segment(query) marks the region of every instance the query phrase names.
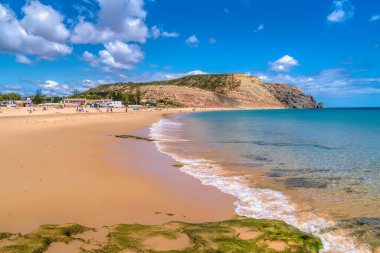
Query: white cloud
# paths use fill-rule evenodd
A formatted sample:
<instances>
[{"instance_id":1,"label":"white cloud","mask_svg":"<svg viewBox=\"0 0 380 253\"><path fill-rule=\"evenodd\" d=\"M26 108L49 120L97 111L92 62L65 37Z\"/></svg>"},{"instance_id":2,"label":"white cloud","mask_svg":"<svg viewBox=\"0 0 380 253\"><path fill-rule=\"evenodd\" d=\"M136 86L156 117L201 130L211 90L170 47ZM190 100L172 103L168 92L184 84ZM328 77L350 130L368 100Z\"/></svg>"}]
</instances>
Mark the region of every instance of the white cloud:
<instances>
[{"instance_id":1,"label":"white cloud","mask_svg":"<svg viewBox=\"0 0 380 253\"><path fill-rule=\"evenodd\" d=\"M379 21L380 19L380 15L373 15L369 20L369 22Z\"/></svg>"},{"instance_id":2,"label":"white cloud","mask_svg":"<svg viewBox=\"0 0 380 253\"><path fill-rule=\"evenodd\" d=\"M160 29L156 26L153 26L151 29L151 36L155 39L159 38L161 34L161 33Z\"/></svg>"},{"instance_id":3,"label":"white cloud","mask_svg":"<svg viewBox=\"0 0 380 253\"><path fill-rule=\"evenodd\" d=\"M47 89L52 88L54 88L58 86L59 84L58 82L51 80L47 80L42 86Z\"/></svg>"},{"instance_id":4,"label":"white cloud","mask_svg":"<svg viewBox=\"0 0 380 253\"><path fill-rule=\"evenodd\" d=\"M71 39L72 42L78 44L94 44L105 43L116 40L125 41L132 41L141 43L145 43L149 33L145 23L146 12L143 7L145 1L141 0L112 0L114 1L106 0L97 0L100 7L97 23L86 22L83 17L75 27Z\"/></svg>"},{"instance_id":5,"label":"white cloud","mask_svg":"<svg viewBox=\"0 0 380 253\"><path fill-rule=\"evenodd\" d=\"M20 54L17 54L16 57L16 62L29 65L33 64L33 63L29 58L24 55Z\"/></svg>"},{"instance_id":6,"label":"white cloud","mask_svg":"<svg viewBox=\"0 0 380 253\"><path fill-rule=\"evenodd\" d=\"M169 37L173 38L181 36L180 35L179 33L173 32L164 32L166 31L162 32L162 37L167 38L171 38Z\"/></svg>"},{"instance_id":7,"label":"white cloud","mask_svg":"<svg viewBox=\"0 0 380 253\"><path fill-rule=\"evenodd\" d=\"M180 34L175 32L171 32L161 31L156 25L151 28L151 37L152 35L153 39L156 39L160 37L169 38L173 38L181 36L180 35Z\"/></svg>"},{"instance_id":8,"label":"white cloud","mask_svg":"<svg viewBox=\"0 0 380 253\"><path fill-rule=\"evenodd\" d=\"M199 43L199 41L197 37L195 36L197 35L193 35L191 36L184 42L188 45L193 47L197 47Z\"/></svg>"},{"instance_id":9,"label":"white cloud","mask_svg":"<svg viewBox=\"0 0 380 253\"><path fill-rule=\"evenodd\" d=\"M354 7L350 2L349 0L334 0L333 4L334 6L334 10L327 16L327 20L330 22L337 23L343 22L347 20L352 18L354 15Z\"/></svg>"},{"instance_id":10,"label":"white cloud","mask_svg":"<svg viewBox=\"0 0 380 253\"><path fill-rule=\"evenodd\" d=\"M289 72L293 69L292 68L299 65L298 61L291 56L287 55L286 55L279 59L274 62L270 62L269 65L270 70L277 72Z\"/></svg>"},{"instance_id":11,"label":"white cloud","mask_svg":"<svg viewBox=\"0 0 380 253\"><path fill-rule=\"evenodd\" d=\"M354 77L344 69L326 69L314 75L308 76L301 75L297 76L293 76L286 74L279 74L272 76L267 74L259 73L255 74L259 77L266 83L283 83L297 86L303 89L307 93L315 95L323 94L326 95L340 96L360 94L369 94L380 93L380 78L356 78Z\"/></svg>"},{"instance_id":12,"label":"white cloud","mask_svg":"<svg viewBox=\"0 0 380 253\"><path fill-rule=\"evenodd\" d=\"M196 70L188 72L187 73L186 75L201 75L208 74L206 72L199 70Z\"/></svg>"},{"instance_id":13,"label":"white cloud","mask_svg":"<svg viewBox=\"0 0 380 253\"><path fill-rule=\"evenodd\" d=\"M61 14L49 6L44 5L37 1L31 1L30 4L23 7L23 11L25 14L24 18L21 21L22 26L24 27L26 31L34 35L39 36L47 40L61 43L66 41L70 34L63 23L64 18Z\"/></svg>"},{"instance_id":14,"label":"white cloud","mask_svg":"<svg viewBox=\"0 0 380 253\"><path fill-rule=\"evenodd\" d=\"M98 52L98 56L91 53L86 50L80 58L80 59L94 67L97 67L102 64L104 71L109 72L124 70L129 70L134 69L135 65L143 61L144 59L144 54L139 46L135 44L127 44L120 41L107 42L109 43L104 44L105 49Z\"/></svg>"},{"instance_id":15,"label":"white cloud","mask_svg":"<svg viewBox=\"0 0 380 253\"><path fill-rule=\"evenodd\" d=\"M57 40L63 40L64 27L63 23L59 22L60 14L48 6L43 5L37 1L34 0L29 2L23 9L24 14L25 14L22 20L18 20L14 12L9 8L0 3L0 52L3 52L15 54L26 54L33 55L45 59L52 59L61 56L71 54L72 48L66 45L63 41L57 42ZM37 11L42 9L47 10L48 11L40 16L55 21L50 24L50 32L58 31L59 35L48 35L44 24L40 24L47 21L38 21L34 16ZM30 24L25 21L30 20Z\"/></svg>"},{"instance_id":16,"label":"white cloud","mask_svg":"<svg viewBox=\"0 0 380 253\"><path fill-rule=\"evenodd\" d=\"M87 51L85 51L82 56L81 59L82 61L86 62L92 66L93 67L95 67L99 65L99 59L93 54Z\"/></svg>"},{"instance_id":17,"label":"white cloud","mask_svg":"<svg viewBox=\"0 0 380 253\"><path fill-rule=\"evenodd\" d=\"M46 80L46 81L38 85L42 88L42 93L46 95L53 96L57 95L60 96L66 96L71 94L71 88L69 85L60 83L60 82L52 80Z\"/></svg>"},{"instance_id":18,"label":"white cloud","mask_svg":"<svg viewBox=\"0 0 380 253\"><path fill-rule=\"evenodd\" d=\"M210 38L209 41L210 44L216 44L217 42L218 41L214 38Z\"/></svg>"},{"instance_id":19,"label":"white cloud","mask_svg":"<svg viewBox=\"0 0 380 253\"><path fill-rule=\"evenodd\" d=\"M265 27L264 24L260 24L255 30L256 33L261 31L264 30Z\"/></svg>"},{"instance_id":20,"label":"white cloud","mask_svg":"<svg viewBox=\"0 0 380 253\"><path fill-rule=\"evenodd\" d=\"M100 61L106 66L105 70L109 71L116 70L129 70L133 69L135 65L141 62L144 58L144 54L138 45L129 45L119 41L110 42L105 44L105 50L101 50L99 53Z\"/></svg>"},{"instance_id":21,"label":"white cloud","mask_svg":"<svg viewBox=\"0 0 380 253\"><path fill-rule=\"evenodd\" d=\"M95 87L101 84L103 84L111 81L100 80L96 80L84 79L86 80L82 80L81 84L82 88L90 89Z\"/></svg>"}]
</instances>

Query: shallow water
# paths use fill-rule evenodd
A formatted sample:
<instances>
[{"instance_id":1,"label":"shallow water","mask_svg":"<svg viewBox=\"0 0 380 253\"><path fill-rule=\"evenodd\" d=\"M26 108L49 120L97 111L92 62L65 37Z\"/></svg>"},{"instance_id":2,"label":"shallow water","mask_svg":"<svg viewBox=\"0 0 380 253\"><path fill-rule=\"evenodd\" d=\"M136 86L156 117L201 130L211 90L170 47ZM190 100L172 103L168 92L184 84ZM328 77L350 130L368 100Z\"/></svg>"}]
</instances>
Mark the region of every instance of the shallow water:
<instances>
[{"instance_id":1,"label":"shallow water","mask_svg":"<svg viewBox=\"0 0 380 253\"><path fill-rule=\"evenodd\" d=\"M235 111L196 113L163 120L151 127L151 137L162 140L156 144L161 151L170 154L179 162L185 165L181 170L201 180L204 184L213 185L225 192L237 197L236 213L250 217L281 219L307 232L320 236L324 243L324 251L345 252L370 252L369 248L355 238L355 230L362 225L365 217L366 235L358 238L376 245L380 207L380 110L374 109L326 109L324 110L287 110Z\"/></svg>"}]
</instances>

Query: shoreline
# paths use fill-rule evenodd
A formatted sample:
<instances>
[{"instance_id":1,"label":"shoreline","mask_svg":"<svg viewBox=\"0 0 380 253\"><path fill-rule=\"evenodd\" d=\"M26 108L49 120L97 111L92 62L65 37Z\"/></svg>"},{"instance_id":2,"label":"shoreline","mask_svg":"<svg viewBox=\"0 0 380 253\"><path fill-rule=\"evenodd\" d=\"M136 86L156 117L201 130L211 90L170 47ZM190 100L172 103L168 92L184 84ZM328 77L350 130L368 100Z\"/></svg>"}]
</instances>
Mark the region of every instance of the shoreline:
<instances>
[{"instance_id":1,"label":"shoreline","mask_svg":"<svg viewBox=\"0 0 380 253\"><path fill-rule=\"evenodd\" d=\"M144 250L177 250L196 249L203 250L228 249L241 252L254 249L281 251L288 249L294 252L317 252L322 247L319 239L298 230L281 221L269 220L257 220L237 216L233 204L236 199L232 196L221 192L215 187L203 185L199 180L180 171L171 157L160 152L152 141L116 138L116 134L135 134L146 136L148 128L171 113L166 112L136 112L125 114L99 114L95 116L90 114L49 116L0 117L0 137L3 141L0 152L3 156L0 174L0 197L4 205L0 212L0 251L13 252L18 249L29 252L77 252L99 250L103 252L132 252ZM201 239L206 241L200 244L196 242Z\"/></svg>"},{"instance_id":2,"label":"shoreline","mask_svg":"<svg viewBox=\"0 0 380 253\"><path fill-rule=\"evenodd\" d=\"M158 139L169 140L165 142L158 142L158 147L161 152L171 155L178 163L186 165L181 168L183 172L200 180L203 184L213 186L223 192L236 197L235 207L236 213L242 216L254 218L262 218L282 220L298 228L307 233L310 233L320 237L324 241L326 253L335 249L337 245L344 252L370 252L369 247L366 241L361 241L351 235L346 231L326 232L336 222L310 210L305 210L305 205L300 209L300 203L292 201L292 196L287 195L289 192L279 190L278 188L268 187L251 188L255 181L249 182L244 176L225 168L212 158L199 151L204 149L196 148L190 152L181 152L176 144L190 137L185 137L181 134L172 135L172 131L176 132L175 128L182 129L182 126L173 126L178 124L181 125L181 120L171 118L171 122L160 122L161 126L154 130L154 134L150 136L154 139ZM229 154L218 153L223 157ZM261 213L266 209L269 213ZM194 149L189 146L184 146L190 149ZM274 208L271 212L268 210ZM239 180L235 179L239 176Z\"/></svg>"},{"instance_id":3,"label":"shoreline","mask_svg":"<svg viewBox=\"0 0 380 253\"><path fill-rule=\"evenodd\" d=\"M132 111L127 113L55 115L0 117L0 137L3 141L0 152L4 156L1 174L0 195L5 207L0 210L0 231L28 233L42 224L78 223L90 227L96 227L124 223L161 224L171 220L193 222L219 221L230 219L235 215L232 197L220 192L215 188L203 185L196 179L181 172L173 166L174 162L156 149L154 144L141 141L118 139L112 135L123 133L132 133L148 127L166 114L174 112L164 111L156 112ZM152 162L160 169L152 170ZM210 203L210 198L215 203Z\"/></svg>"}]
</instances>

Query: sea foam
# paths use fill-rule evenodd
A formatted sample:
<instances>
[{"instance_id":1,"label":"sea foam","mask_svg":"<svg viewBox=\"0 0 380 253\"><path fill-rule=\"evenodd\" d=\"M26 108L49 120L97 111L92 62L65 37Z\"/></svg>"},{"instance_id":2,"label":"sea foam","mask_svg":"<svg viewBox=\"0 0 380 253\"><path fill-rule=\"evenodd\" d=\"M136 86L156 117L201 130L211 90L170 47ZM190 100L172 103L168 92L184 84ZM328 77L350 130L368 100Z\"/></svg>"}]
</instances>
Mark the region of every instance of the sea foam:
<instances>
[{"instance_id":1,"label":"sea foam","mask_svg":"<svg viewBox=\"0 0 380 253\"><path fill-rule=\"evenodd\" d=\"M261 189L250 187L244 178L239 176L232 176L224 168L212 161L204 159L191 159L180 156L170 149L170 143L176 142L187 141L178 137L182 127L183 123L176 120L168 119L161 119L160 121L152 125L150 129L150 137L159 141L155 142L157 147L160 152L168 154L178 162L184 165L180 170L198 179L205 185L213 186L225 193L236 197L237 201L234 203L236 207L235 211L239 215L253 218L272 219L282 220L291 225L305 232L317 236L322 240L323 246L322 252L359 253L370 253L371 251L367 245L359 244L351 237L339 234L339 229L333 232L328 229L335 226L334 221L329 221L310 212L299 212L290 201L288 197L281 192L269 189Z\"/></svg>"}]
</instances>

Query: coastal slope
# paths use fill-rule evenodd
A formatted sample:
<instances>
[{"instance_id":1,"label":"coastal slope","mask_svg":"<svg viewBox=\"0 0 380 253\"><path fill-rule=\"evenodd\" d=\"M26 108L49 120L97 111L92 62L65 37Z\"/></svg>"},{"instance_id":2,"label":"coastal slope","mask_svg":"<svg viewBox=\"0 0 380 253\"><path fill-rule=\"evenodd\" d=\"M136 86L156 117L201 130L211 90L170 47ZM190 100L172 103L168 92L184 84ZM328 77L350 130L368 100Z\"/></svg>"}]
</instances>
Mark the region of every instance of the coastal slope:
<instances>
[{"instance_id":1,"label":"coastal slope","mask_svg":"<svg viewBox=\"0 0 380 253\"><path fill-rule=\"evenodd\" d=\"M209 107L220 108L218 107L233 108L317 108L318 106L314 98L305 94L298 88L283 84L264 84L260 78L243 74L208 74L206 75L193 75L167 81L163 81L140 83L118 83L101 85L86 92L85 94L94 94L104 96L109 96L115 93L135 93L138 89L141 94L143 100L153 101L163 101L167 104L175 106L186 107L198 107L202 108Z\"/></svg>"}]
</instances>

